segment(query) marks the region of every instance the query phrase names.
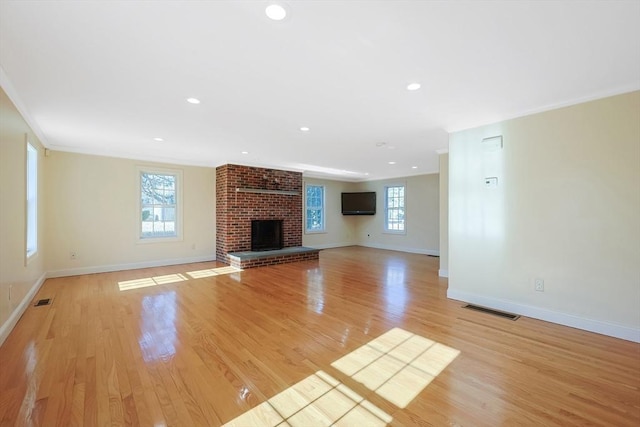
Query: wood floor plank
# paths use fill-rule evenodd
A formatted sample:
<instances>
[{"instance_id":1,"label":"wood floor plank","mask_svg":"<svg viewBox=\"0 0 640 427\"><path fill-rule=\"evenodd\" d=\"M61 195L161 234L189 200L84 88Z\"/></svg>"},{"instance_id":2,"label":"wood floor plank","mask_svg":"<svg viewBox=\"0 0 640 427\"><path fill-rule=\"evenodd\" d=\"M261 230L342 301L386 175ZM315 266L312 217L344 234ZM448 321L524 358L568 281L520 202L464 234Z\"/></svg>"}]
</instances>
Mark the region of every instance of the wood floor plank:
<instances>
[{"instance_id":1,"label":"wood floor plank","mask_svg":"<svg viewBox=\"0 0 640 427\"><path fill-rule=\"evenodd\" d=\"M272 411L266 401L322 370L348 391L367 400L370 409L391 416L390 426L455 425L640 426L640 344L523 317L512 321L461 308L463 304L446 298L447 280L437 276L438 258L355 246L321 251L319 260L257 268L226 274L210 273L224 264L209 262L52 279L45 282L35 298L53 298L53 305L28 308L0 350L0 425L204 425L219 426L255 408ZM395 328L423 337L461 352L405 407L399 407L366 385L380 382L333 368L332 363ZM343 417L344 396L334 390L304 414L319 410L326 416L334 412L330 396L339 395L335 413ZM154 286L120 291L119 283L134 280L163 282ZM361 406L344 416L344 423L353 422L356 412L380 422L374 413ZM412 363L410 346L394 353L402 363ZM292 425L305 417L301 414L290 418ZM398 384L381 387L392 391Z\"/></svg>"}]
</instances>

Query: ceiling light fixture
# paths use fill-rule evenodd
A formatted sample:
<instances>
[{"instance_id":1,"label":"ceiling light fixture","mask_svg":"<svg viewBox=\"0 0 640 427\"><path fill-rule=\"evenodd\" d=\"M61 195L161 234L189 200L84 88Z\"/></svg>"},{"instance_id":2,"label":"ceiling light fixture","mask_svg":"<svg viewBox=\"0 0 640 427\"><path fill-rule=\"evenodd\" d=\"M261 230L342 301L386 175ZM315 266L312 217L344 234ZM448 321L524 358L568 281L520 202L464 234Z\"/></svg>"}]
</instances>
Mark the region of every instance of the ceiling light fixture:
<instances>
[{"instance_id":1,"label":"ceiling light fixture","mask_svg":"<svg viewBox=\"0 0 640 427\"><path fill-rule=\"evenodd\" d=\"M250 153L247 151L243 151L242 150L241 154L245 155Z\"/></svg>"},{"instance_id":2,"label":"ceiling light fixture","mask_svg":"<svg viewBox=\"0 0 640 427\"><path fill-rule=\"evenodd\" d=\"M388 164L390 165L394 165L397 163L394 161L389 161Z\"/></svg>"},{"instance_id":3,"label":"ceiling light fixture","mask_svg":"<svg viewBox=\"0 0 640 427\"><path fill-rule=\"evenodd\" d=\"M155 141L158 142L162 142L165 140L162 138L157 137L152 139Z\"/></svg>"},{"instance_id":4,"label":"ceiling light fixture","mask_svg":"<svg viewBox=\"0 0 640 427\"><path fill-rule=\"evenodd\" d=\"M280 21L286 18L287 14L287 10L280 4L274 3L267 6L265 10L266 15L271 19L276 21Z\"/></svg>"},{"instance_id":5,"label":"ceiling light fixture","mask_svg":"<svg viewBox=\"0 0 640 427\"><path fill-rule=\"evenodd\" d=\"M187 102L191 103L192 104L200 104L200 100L196 98L187 98Z\"/></svg>"},{"instance_id":6,"label":"ceiling light fixture","mask_svg":"<svg viewBox=\"0 0 640 427\"><path fill-rule=\"evenodd\" d=\"M306 132L310 131L310 128L305 126L301 127L300 126L300 131L305 132Z\"/></svg>"},{"instance_id":7,"label":"ceiling light fixture","mask_svg":"<svg viewBox=\"0 0 640 427\"><path fill-rule=\"evenodd\" d=\"M420 89L421 85L418 83L412 83L407 86L407 90L412 91L414 91Z\"/></svg>"},{"instance_id":8,"label":"ceiling light fixture","mask_svg":"<svg viewBox=\"0 0 640 427\"><path fill-rule=\"evenodd\" d=\"M412 166L412 169L416 169L419 167L417 166Z\"/></svg>"}]
</instances>

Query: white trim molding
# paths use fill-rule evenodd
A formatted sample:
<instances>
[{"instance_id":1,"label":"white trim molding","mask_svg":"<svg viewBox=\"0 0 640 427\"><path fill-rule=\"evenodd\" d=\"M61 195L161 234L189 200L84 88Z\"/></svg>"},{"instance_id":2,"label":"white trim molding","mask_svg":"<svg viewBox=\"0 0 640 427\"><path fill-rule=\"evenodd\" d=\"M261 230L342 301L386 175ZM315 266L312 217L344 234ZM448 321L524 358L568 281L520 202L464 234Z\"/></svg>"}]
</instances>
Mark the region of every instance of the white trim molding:
<instances>
[{"instance_id":1,"label":"white trim molding","mask_svg":"<svg viewBox=\"0 0 640 427\"><path fill-rule=\"evenodd\" d=\"M439 277L443 277L447 278L449 277L449 273L448 270L443 269L439 269L438 273Z\"/></svg>"},{"instance_id":2,"label":"white trim molding","mask_svg":"<svg viewBox=\"0 0 640 427\"><path fill-rule=\"evenodd\" d=\"M373 248L380 249L397 251L409 253L421 254L435 256L440 256L439 250L420 248L403 247L399 246L388 245L373 243L375 244L366 243L368 244L359 243L358 246L368 247Z\"/></svg>"},{"instance_id":3,"label":"white trim molding","mask_svg":"<svg viewBox=\"0 0 640 427\"><path fill-rule=\"evenodd\" d=\"M49 145L42 131L35 120L32 117L11 81L3 68L0 65L0 85L30 128L44 148L49 148Z\"/></svg>"},{"instance_id":4,"label":"white trim molding","mask_svg":"<svg viewBox=\"0 0 640 427\"><path fill-rule=\"evenodd\" d=\"M0 328L0 346L2 345L28 307L30 303L48 276L44 272L31 287L28 293L24 297L19 304L13 311L9 317Z\"/></svg>"},{"instance_id":5,"label":"white trim molding","mask_svg":"<svg viewBox=\"0 0 640 427\"><path fill-rule=\"evenodd\" d=\"M315 249L321 249L319 250L326 249L337 248L342 247L357 246L356 244L347 242L343 242L341 243L335 243L316 245L303 244L303 246L308 247Z\"/></svg>"},{"instance_id":6,"label":"white trim molding","mask_svg":"<svg viewBox=\"0 0 640 427\"><path fill-rule=\"evenodd\" d=\"M608 322L585 318L516 302L485 296L463 291L458 291L454 289L448 289L446 298L475 304L494 309L505 311L524 316L580 329L630 341L640 343L640 329L638 329Z\"/></svg>"},{"instance_id":7,"label":"white trim molding","mask_svg":"<svg viewBox=\"0 0 640 427\"><path fill-rule=\"evenodd\" d=\"M144 268L157 267L202 262L215 261L216 259L215 255L206 256L201 256L162 260L154 261L149 261L134 263L97 266L76 268L51 271L47 273L47 278L53 278L73 276L88 274L103 273L108 272L130 270Z\"/></svg>"}]
</instances>

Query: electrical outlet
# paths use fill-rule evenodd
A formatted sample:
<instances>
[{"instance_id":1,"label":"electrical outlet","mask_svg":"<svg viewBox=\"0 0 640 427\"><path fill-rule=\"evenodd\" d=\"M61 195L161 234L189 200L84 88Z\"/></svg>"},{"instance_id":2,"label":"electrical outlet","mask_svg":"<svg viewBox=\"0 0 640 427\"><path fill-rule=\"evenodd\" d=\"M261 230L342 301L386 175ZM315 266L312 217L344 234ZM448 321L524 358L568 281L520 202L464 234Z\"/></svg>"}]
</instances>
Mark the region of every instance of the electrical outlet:
<instances>
[{"instance_id":1,"label":"electrical outlet","mask_svg":"<svg viewBox=\"0 0 640 427\"><path fill-rule=\"evenodd\" d=\"M542 292L544 292L544 280L539 278L535 278L537 279L534 279L534 285L535 291Z\"/></svg>"},{"instance_id":2,"label":"electrical outlet","mask_svg":"<svg viewBox=\"0 0 640 427\"><path fill-rule=\"evenodd\" d=\"M77 258L77 253L75 251L71 251L70 254L70 259L72 260L76 260Z\"/></svg>"}]
</instances>

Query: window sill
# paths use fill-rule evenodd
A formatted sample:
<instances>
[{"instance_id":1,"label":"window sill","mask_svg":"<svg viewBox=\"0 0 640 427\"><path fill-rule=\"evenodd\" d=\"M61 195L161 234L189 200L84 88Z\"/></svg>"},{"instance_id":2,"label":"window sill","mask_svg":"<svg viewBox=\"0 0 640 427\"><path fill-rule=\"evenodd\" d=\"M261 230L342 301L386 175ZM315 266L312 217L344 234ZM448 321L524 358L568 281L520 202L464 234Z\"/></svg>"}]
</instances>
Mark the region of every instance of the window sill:
<instances>
[{"instance_id":1,"label":"window sill","mask_svg":"<svg viewBox=\"0 0 640 427\"><path fill-rule=\"evenodd\" d=\"M37 258L38 254L38 251L33 251L35 252L27 253L25 256L25 266L28 266L33 260Z\"/></svg>"}]
</instances>

